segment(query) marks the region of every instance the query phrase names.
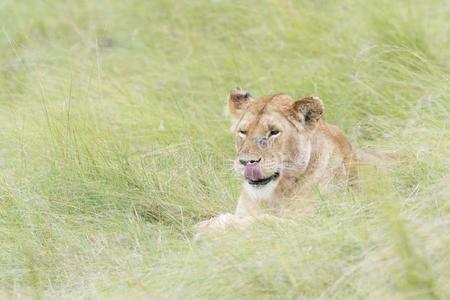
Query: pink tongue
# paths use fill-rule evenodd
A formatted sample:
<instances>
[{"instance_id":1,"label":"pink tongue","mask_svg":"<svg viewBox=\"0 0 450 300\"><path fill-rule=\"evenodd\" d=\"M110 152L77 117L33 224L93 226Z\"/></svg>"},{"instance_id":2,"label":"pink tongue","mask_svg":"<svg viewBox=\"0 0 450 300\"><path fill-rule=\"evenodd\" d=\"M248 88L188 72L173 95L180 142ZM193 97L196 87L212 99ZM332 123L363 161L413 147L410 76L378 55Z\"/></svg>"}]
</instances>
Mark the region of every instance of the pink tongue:
<instances>
[{"instance_id":1,"label":"pink tongue","mask_svg":"<svg viewBox=\"0 0 450 300\"><path fill-rule=\"evenodd\" d=\"M259 166L255 164L247 164L245 167L244 172L244 176L251 179L256 180L260 179L262 178L262 174L261 170Z\"/></svg>"}]
</instances>

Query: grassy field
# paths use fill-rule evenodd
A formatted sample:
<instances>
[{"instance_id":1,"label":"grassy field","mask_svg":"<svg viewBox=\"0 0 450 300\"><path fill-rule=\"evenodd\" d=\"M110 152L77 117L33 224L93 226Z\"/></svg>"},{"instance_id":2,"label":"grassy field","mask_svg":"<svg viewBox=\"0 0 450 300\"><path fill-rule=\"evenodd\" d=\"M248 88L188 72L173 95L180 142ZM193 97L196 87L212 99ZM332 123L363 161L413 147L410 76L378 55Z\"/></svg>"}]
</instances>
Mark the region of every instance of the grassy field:
<instances>
[{"instance_id":1,"label":"grassy field","mask_svg":"<svg viewBox=\"0 0 450 300\"><path fill-rule=\"evenodd\" d=\"M2 0L0 10L0 298L209 299L221 298L378 299L450 299L450 83L450 7L447 1L136 1L24 1ZM325 100L327 121L341 127L357 147L404 152L405 159L388 174L380 173L362 176L360 190L320 198L313 213L285 224L259 224L244 232L230 232L217 239L194 240L194 223L220 213L234 211L241 181L233 172L234 147L228 121L223 115L227 92L240 85L257 95L285 92L297 97L314 94Z\"/></svg>"}]
</instances>

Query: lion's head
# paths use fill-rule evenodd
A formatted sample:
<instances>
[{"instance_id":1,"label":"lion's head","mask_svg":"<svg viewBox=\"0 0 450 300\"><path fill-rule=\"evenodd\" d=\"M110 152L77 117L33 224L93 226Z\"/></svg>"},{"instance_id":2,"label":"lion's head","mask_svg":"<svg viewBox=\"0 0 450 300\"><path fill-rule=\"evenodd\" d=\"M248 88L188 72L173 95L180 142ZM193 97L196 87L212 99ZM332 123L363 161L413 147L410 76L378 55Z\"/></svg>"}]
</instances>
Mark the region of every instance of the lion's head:
<instances>
[{"instance_id":1,"label":"lion's head","mask_svg":"<svg viewBox=\"0 0 450 300\"><path fill-rule=\"evenodd\" d=\"M228 109L233 121L232 130L235 136L237 155L234 165L237 172L244 177L249 188L260 189L268 187L275 188L283 176L290 176L304 173L311 158L312 138L320 121L324 108L320 99L316 97L306 97L296 100L285 94L279 94L254 98L247 92L237 88L229 93Z\"/></svg>"}]
</instances>

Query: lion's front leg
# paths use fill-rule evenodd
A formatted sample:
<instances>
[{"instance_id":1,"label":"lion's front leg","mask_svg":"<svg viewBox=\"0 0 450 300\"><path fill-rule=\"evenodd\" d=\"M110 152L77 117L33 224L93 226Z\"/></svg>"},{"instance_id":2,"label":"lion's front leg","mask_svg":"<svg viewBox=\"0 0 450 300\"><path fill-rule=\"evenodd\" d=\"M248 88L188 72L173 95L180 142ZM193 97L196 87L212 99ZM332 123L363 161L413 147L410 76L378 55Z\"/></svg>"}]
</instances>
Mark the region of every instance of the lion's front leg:
<instances>
[{"instance_id":1,"label":"lion's front leg","mask_svg":"<svg viewBox=\"0 0 450 300\"><path fill-rule=\"evenodd\" d=\"M195 225L197 232L221 232L225 231L229 229L243 229L249 226L252 222L252 217L240 217L229 213L221 214L208 220L200 222Z\"/></svg>"}]
</instances>

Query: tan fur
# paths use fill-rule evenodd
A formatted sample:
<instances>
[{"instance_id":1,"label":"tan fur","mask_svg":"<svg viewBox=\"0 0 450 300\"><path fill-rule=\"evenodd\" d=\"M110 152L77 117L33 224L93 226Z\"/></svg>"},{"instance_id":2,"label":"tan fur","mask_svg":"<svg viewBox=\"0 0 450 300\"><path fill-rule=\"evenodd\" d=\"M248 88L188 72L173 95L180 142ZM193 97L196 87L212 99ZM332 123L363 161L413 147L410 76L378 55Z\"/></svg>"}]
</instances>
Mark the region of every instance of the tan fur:
<instances>
[{"instance_id":1,"label":"tan fur","mask_svg":"<svg viewBox=\"0 0 450 300\"><path fill-rule=\"evenodd\" d=\"M228 227L241 228L250 224L249 218L257 218L268 214L282 216L294 211L308 211L311 207L311 194L318 191L322 193L344 186L356 176L355 159L355 152L348 140L340 129L325 122L322 118L324 107L322 101L317 97L306 97L296 100L285 94L280 94L255 98L238 88L229 94L228 110L232 118L232 130L235 135L237 153L235 168L239 174L244 174L244 167L240 161L258 160L265 178L277 173L280 177L261 187L255 187L245 180L235 213L222 215L200 223L196 226L200 230L224 229Z\"/></svg>"}]
</instances>

